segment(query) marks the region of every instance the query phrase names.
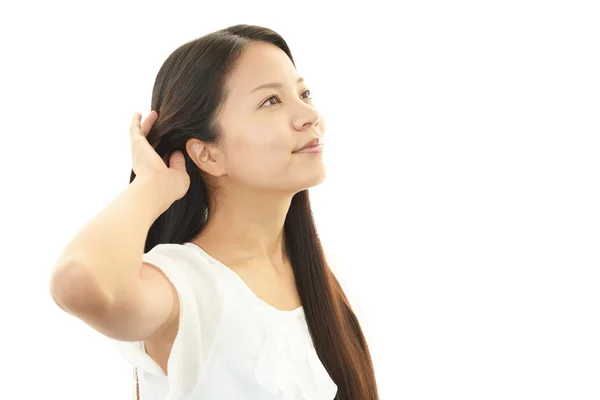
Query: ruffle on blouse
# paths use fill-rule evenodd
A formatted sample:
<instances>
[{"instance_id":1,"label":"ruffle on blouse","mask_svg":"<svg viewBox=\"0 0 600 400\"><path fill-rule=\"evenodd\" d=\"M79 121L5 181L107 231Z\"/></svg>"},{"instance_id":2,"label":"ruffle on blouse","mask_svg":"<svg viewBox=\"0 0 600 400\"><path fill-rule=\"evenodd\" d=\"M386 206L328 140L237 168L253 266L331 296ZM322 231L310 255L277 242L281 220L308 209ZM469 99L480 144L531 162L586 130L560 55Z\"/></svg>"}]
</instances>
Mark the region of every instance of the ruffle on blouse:
<instances>
[{"instance_id":1,"label":"ruffle on blouse","mask_svg":"<svg viewBox=\"0 0 600 400\"><path fill-rule=\"evenodd\" d=\"M255 377L260 384L280 400L333 400L337 392L337 386L327 372L317 354L308 331L307 324L303 310L299 314L292 311L293 315L280 315L284 317L291 317L292 321L286 321L272 315L259 319L263 323L264 333L263 340L255 370ZM270 312L273 310L263 309L263 312Z\"/></svg>"}]
</instances>

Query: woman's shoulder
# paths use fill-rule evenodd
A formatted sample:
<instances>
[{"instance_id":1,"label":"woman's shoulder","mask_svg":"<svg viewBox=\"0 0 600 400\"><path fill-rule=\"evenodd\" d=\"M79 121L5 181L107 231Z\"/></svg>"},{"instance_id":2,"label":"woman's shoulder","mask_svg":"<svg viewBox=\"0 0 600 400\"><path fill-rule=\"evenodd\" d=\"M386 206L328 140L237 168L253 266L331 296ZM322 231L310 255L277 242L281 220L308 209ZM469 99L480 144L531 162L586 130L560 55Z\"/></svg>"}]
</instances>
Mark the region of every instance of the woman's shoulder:
<instances>
[{"instance_id":1,"label":"woman's shoulder","mask_svg":"<svg viewBox=\"0 0 600 400\"><path fill-rule=\"evenodd\" d=\"M183 244L177 243L158 243L148 251L144 254L156 253L172 255L177 255L190 256L193 254L197 253L193 246L198 247L192 243L188 242L184 242Z\"/></svg>"},{"instance_id":2,"label":"woman's shoulder","mask_svg":"<svg viewBox=\"0 0 600 400\"><path fill-rule=\"evenodd\" d=\"M185 269L190 269L197 272L210 272L210 259L199 247L192 243L188 242L182 244L176 243L161 243L154 246L154 247L144 254L144 260L155 259L163 263L167 263L176 265Z\"/></svg>"},{"instance_id":3,"label":"woman's shoulder","mask_svg":"<svg viewBox=\"0 0 600 400\"><path fill-rule=\"evenodd\" d=\"M174 243L162 243L155 246L149 251L143 255L143 261L154 265L161 269L181 293L185 288L194 293L195 297L202 300L201 304L205 306L207 302L214 303L220 303L221 299L221 285L218 276L218 270L211 262L210 258L199 249L196 245L187 242L182 244Z\"/></svg>"}]
</instances>

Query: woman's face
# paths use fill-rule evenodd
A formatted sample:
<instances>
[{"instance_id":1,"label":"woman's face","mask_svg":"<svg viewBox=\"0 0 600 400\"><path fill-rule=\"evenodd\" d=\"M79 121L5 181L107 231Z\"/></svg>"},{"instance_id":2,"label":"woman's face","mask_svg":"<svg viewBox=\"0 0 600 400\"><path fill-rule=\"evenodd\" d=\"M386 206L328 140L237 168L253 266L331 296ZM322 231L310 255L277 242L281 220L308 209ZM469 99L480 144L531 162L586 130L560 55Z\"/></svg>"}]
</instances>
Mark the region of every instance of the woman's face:
<instances>
[{"instance_id":1,"label":"woman's face","mask_svg":"<svg viewBox=\"0 0 600 400\"><path fill-rule=\"evenodd\" d=\"M323 136L324 125L319 113L313 104L307 83L301 80L292 62L283 51L274 45L262 42L251 42L246 48L229 76L226 85L226 99L218 118L223 140L219 162L223 172L231 181L248 187L274 190L294 193L321 183L326 176L322 153L293 153L309 141ZM278 86L258 88L272 83Z\"/></svg>"}]
</instances>

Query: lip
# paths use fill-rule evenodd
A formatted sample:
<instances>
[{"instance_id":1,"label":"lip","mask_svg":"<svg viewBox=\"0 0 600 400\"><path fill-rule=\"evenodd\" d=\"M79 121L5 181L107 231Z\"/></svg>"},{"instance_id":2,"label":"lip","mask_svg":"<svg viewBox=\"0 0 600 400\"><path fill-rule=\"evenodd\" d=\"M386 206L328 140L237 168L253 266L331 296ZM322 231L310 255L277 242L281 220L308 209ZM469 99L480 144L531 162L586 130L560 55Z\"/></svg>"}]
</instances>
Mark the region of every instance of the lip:
<instances>
[{"instance_id":1,"label":"lip","mask_svg":"<svg viewBox=\"0 0 600 400\"><path fill-rule=\"evenodd\" d=\"M323 151L323 143L320 143L315 146L307 147L303 149L299 150L293 153L319 153Z\"/></svg>"},{"instance_id":2,"label":"lip","mask_svg":"<svg viewBox=\"0 0 600 400\"><path fill-rule=\"evenodd\" d=\"M294 151L294 153L299 152L308 152L308 150L313 150L309 152L314 152L315 150L323 147L322 138L316 138L308 142L298 150Z\"/></svg>"}]
</instances>

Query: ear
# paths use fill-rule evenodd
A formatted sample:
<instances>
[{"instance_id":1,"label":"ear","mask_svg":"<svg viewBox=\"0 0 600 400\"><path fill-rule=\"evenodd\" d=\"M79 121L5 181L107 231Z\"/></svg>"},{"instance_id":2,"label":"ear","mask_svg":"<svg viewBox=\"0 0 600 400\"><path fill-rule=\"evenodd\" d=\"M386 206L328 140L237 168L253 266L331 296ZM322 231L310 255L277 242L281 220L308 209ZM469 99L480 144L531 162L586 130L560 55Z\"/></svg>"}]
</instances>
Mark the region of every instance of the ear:
<instances>
[{"instance_id":1,"label":"ear","mask_svg":"<svg viewBox=\"0 0 600 400\"><path fill-rule=\"evenodd\" d=\"M206 144L198 139L194 138L190 138L186 143L186 150L188 155L200 170L213 176L218 177L226 174L224 166L224 159L220 150L215 146L210 144Z\"/></svg>"}]
</instances>

